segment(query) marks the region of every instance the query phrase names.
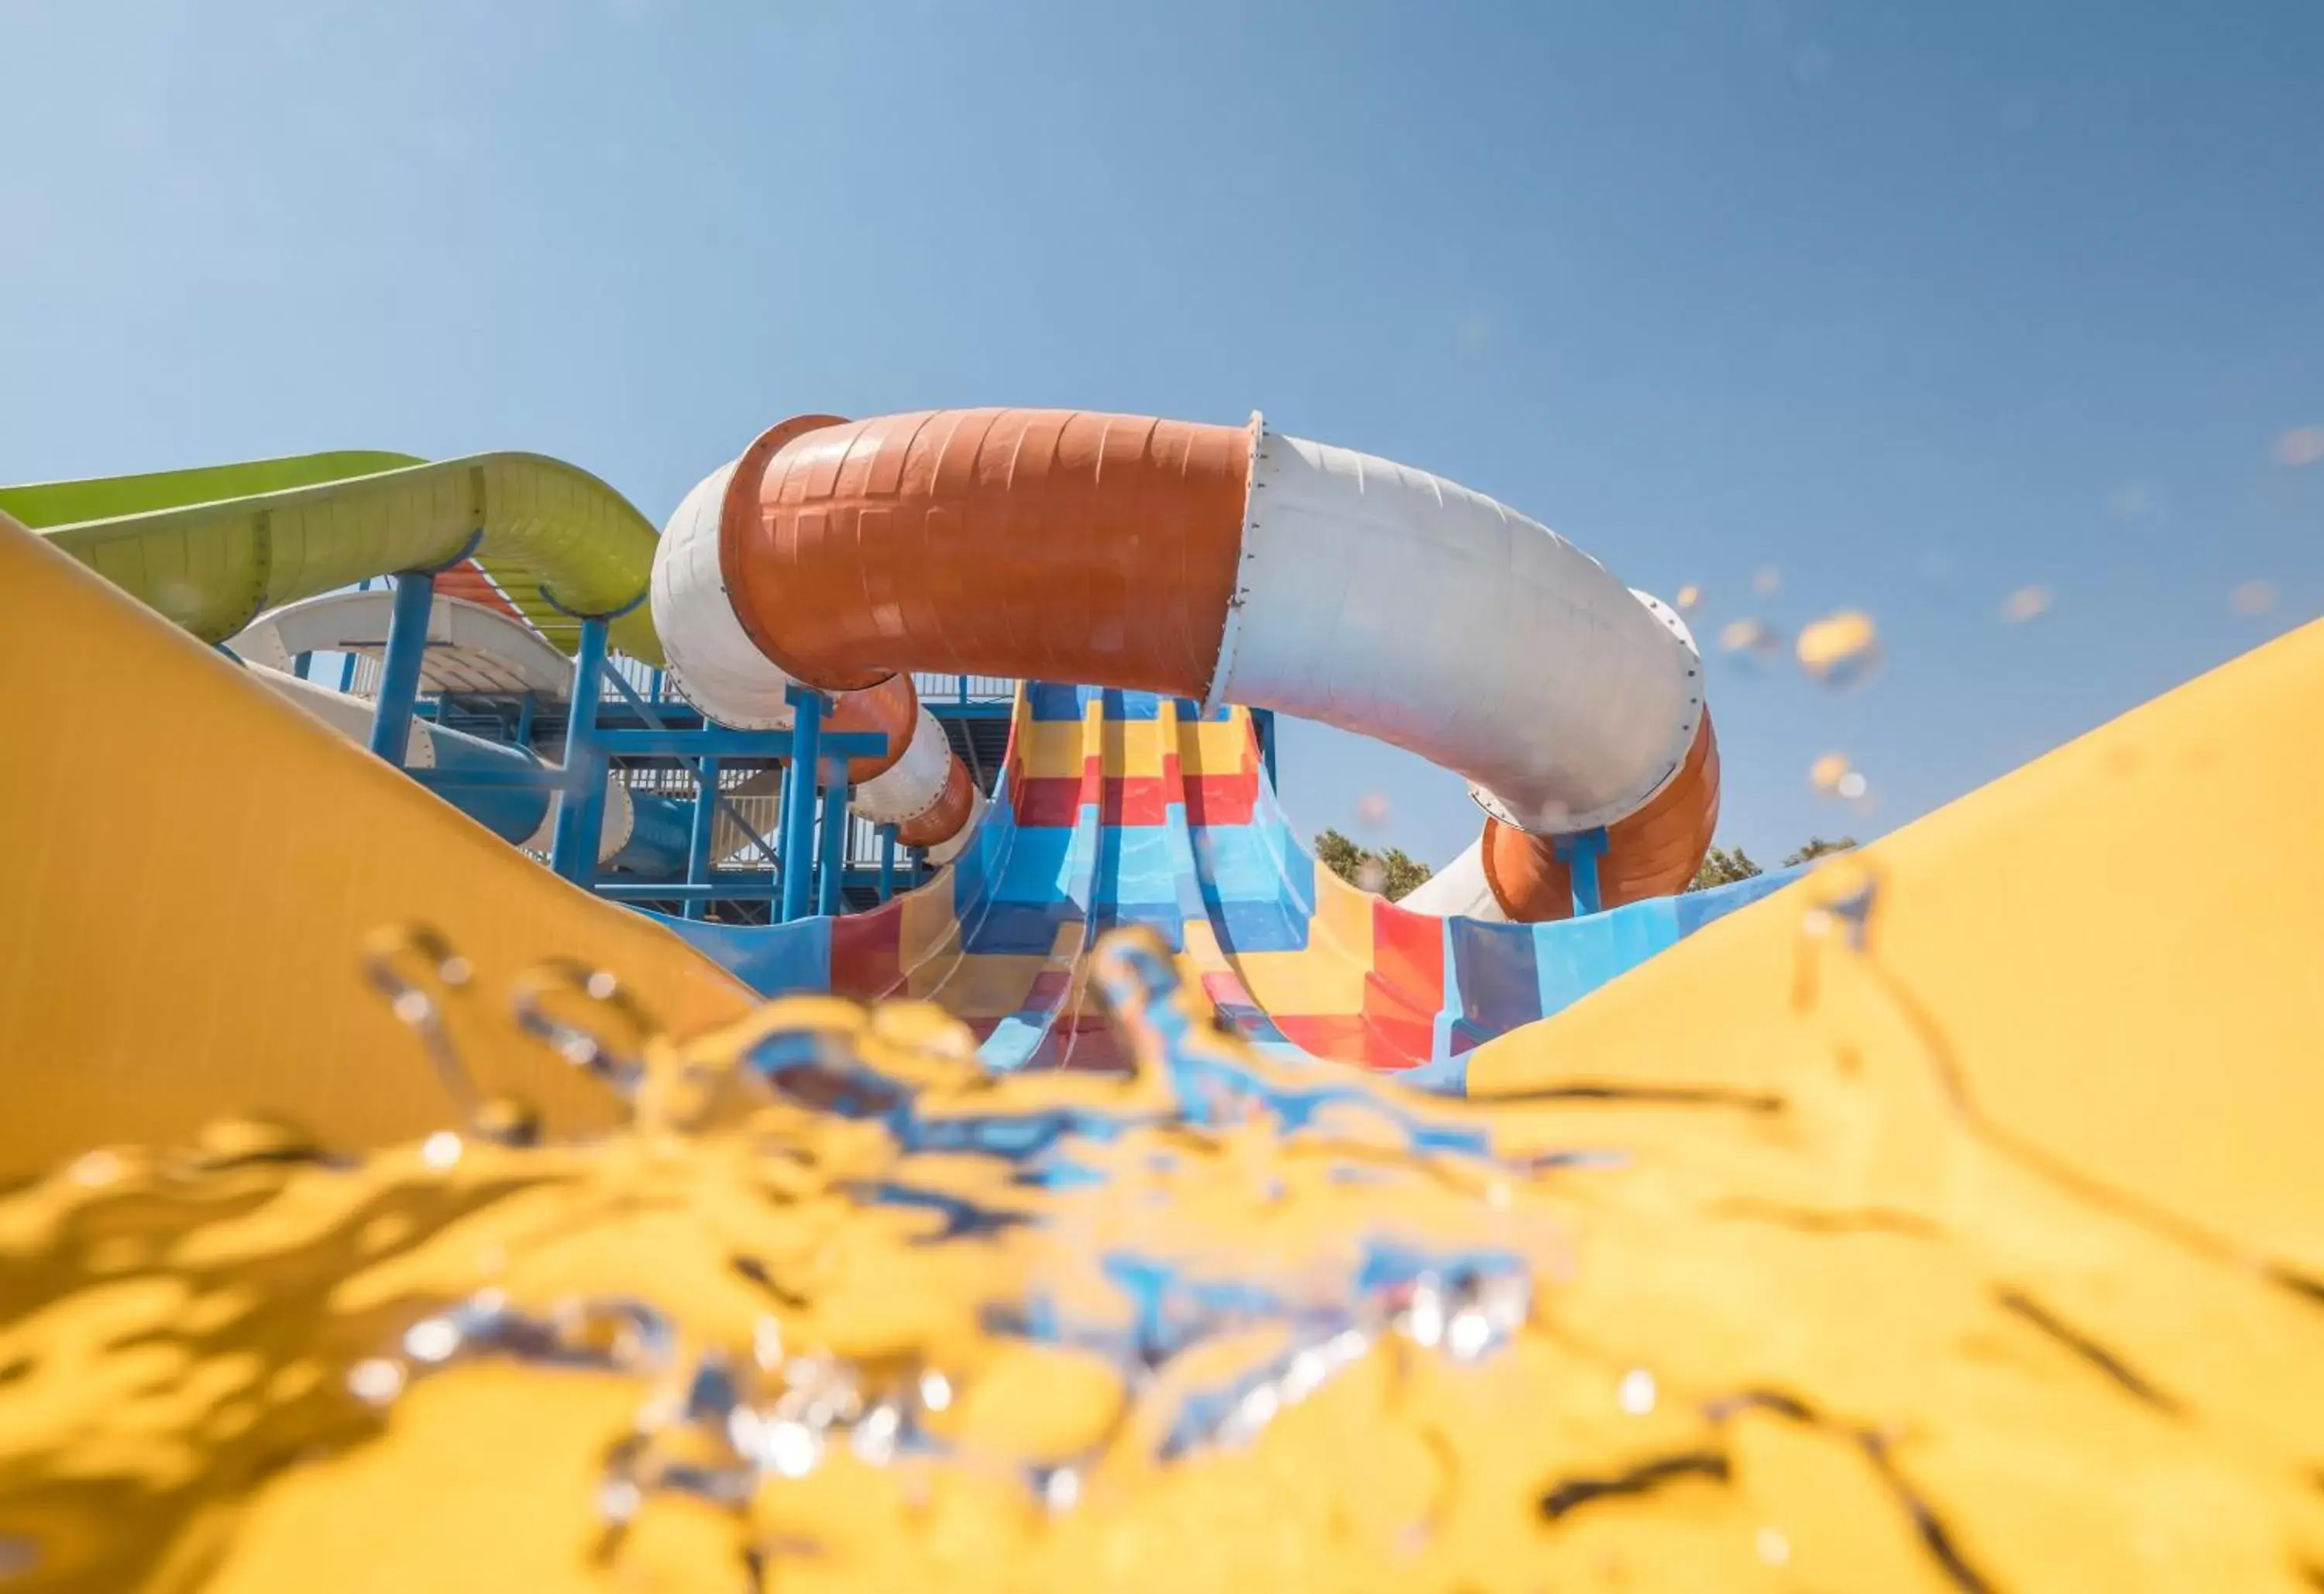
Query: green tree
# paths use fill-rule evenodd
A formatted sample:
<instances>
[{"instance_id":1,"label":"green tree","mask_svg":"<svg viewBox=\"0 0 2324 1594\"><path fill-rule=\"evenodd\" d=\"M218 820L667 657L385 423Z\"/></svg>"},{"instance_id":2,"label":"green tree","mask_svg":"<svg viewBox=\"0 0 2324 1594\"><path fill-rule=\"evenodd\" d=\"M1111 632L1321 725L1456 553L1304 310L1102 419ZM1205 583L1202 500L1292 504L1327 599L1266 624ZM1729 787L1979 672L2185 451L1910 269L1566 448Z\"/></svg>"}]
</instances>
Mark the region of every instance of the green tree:
<instances>
[{"instance_id":1,"label":"green tree","mask_svg":"<svg viewBox=\"0 0 2324 1594\"><path fill-rule=\"evenodd\" d=\"M1804 845L1785 858L1783 867L1790 868L1832 853L1851 851L1860 844L1853 837L1843 837L1837 840L1828 840L1820 836L1811 838Z\"/></svg>"},{"instance_id":2,"label":"green tree","mask_svg":"<svg viewBox=\"0 0 2324 1594\"><path fill-rule=\"evenodd\" d=\"M1361 847L1335 829L1327 829L1316 836L1313 851L1316 859L1338 876L1362 889L1377 892L1391 901L1398 900L1433 875L1433 871L1394 846L1380 853Z\"/></svg>"},{"instance_id":3,"label":"green tree","mask_svg":"<svg viewBox=\"0 0 2324 1594\"><path fill-rule=\"evenodd\" d=\"M1738 882L1760 875L1764 871L1750 859L1739 845L1731 849L1724 849L1714 845L1710 849L1688 890L1699 890Z\"/></svg>"}]
</instances>

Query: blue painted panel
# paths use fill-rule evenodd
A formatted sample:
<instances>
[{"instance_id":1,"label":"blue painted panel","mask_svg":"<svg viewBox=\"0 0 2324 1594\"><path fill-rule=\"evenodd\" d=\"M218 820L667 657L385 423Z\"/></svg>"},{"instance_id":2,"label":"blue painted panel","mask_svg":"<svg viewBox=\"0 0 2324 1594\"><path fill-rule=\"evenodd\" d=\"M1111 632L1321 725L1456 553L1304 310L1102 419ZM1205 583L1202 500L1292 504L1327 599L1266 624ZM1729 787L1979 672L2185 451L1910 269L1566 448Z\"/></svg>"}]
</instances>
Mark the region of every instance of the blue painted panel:
<instances>
[{"instance_id":1,"label":"blue painted panel","mask_svg":"<svg viewBox=\"0 0 2324 1594\"><path fill-rule=\"evenodd\" d=\"M1167 831L1162 826L1106 826L1099 838L1097 899L1168 909L1175 917L1178 910L1180 876Z\"/></svg>"},{"instance_id":2,"label":"blue painted panel","mask_svg":"<svg viewBox=\"0 0 2324 1594\"><path fill-rule=\"evenodd\" d=\"M732 972L761 996L770 998L798 992L827 992L831 987L831 920L815 917L773 926L730 926L683 919L640 909Z\"/></svg>"},{"instance_id":3,"label":"blue painted panel","mask_svg":"<svg viewBox=\"0 0 2324 1594\"><path fill-rule=\"evenodd\" d=\"M1471 1044L1536 1020L1543 1016L1534 926L1455 919L1446 921L1449 969L1459 1011L1455 1026Z\"/></svg>"},{"instance_id":4,"label":"blue painted panel","mask_svg":"<svg viewBox=\"0 0 2324 1594\"><path fill-rule=\"evenodd\" d=\"M1034 720L1042 722L1079 721L1083 719L1086 704L1091 700L1091 689L1065 684L1045 682L1026 682L1025 688L1029 714Z\"/></svg>"},{"instance_id":5,"label":"blue painted panel","mask_svg":"<svg viewBox=\"0 0 2324 1594\"><path fill-rule=\"evenodd\" d=\"M1581 997L1676 943L1681 933L1669 898L1639 902L1589 917L1533 926L1540 1010L1545 1016L1554 1014Z\"/></svg>"},{"instance_id":6,"label":"blue painted panel","mask_svg":"<svg viewBox=\"0 0 2324 1594\"><path fill-rule=\"evenodd\" d=\"M1734 884L1686 894L1672 899L1682 935L1691 934L1704 925L1767 896L1808 874L1812 865L1801 865L1773 871Z\"/></svg>"},{"instance_id":7,"label":"blue painted panel","mask_svg":"<svg viewBox=\"0 0 2324 1594\"><path fill-rule=\"evenodd\" d=\"M1059 926L1080 922L1084 916L1078 906L1066 899L1030 902L991 901L964 923L962 945L965 952L977 954L1047 955L1054 945Z\"/></svg>"},{"instance_id":8,"label":"blue painted panel","mask_svg":"<svg viewBox=\"0 0 2324 1594\"><path fill-rule=\"evenodd\" d=\"M1175 904L1102 904L1093 910L1092 920L1093 933L1100 934L1124 926L1143 926L1156 932L1174 952L1184 951L1184 921Z\"/></svg>"}]
</instances>

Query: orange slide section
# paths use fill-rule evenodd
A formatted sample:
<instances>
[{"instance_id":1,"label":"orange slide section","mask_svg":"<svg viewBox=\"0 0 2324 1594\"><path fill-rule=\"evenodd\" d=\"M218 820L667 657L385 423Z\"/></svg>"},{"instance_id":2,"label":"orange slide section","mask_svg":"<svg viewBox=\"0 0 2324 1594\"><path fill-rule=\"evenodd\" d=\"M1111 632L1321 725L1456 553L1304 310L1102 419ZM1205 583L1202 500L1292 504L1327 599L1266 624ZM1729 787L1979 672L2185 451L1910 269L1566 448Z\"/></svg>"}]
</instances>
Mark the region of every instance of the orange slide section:
<instances>
[{"instance_id":1,"label":"orange slide section","mask_svg":"<svg viewBox=\"0 0 2324 1594\"><path fill-rule=\"evenodd\" d=\"M885 417L792 436L756 470L746 454L721 522L722 549L737 617L771 660L798 678L830 690L866 689L898 670L951 671L1088 682L1199 698L1210 688L1232 590L1245 512L1251 439L1246 429L1076 411L950 410Z\"/></svg>"}]
</instances>

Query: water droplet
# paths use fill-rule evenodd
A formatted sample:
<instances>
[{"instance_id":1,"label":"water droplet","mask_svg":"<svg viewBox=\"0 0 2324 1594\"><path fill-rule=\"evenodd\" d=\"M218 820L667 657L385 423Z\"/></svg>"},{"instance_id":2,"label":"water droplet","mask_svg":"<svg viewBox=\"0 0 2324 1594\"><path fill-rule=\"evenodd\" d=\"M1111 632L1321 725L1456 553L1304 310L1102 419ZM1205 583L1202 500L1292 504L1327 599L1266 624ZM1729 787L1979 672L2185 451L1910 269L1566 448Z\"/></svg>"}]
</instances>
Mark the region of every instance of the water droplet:
<instances>
[{"instance_id":1,"label":"water droplet","mask_svg":"<svg viewBox=\"0 0 2324 1594\"><path fill-rule=\"evenodd\" d=\"M1881 659L1876 625L1869 616L1859 611L1842 611L1806 625L1800 633L1795 647L1796 657L1805 672L1823 685L1843 688L1863 685L1877 674Z\"/></svg>"},{"instance_id":2,"label":"water droplet","mask_svg":"<svg viewBox=\"0 0 2324 1594\"><path fill-rule=\"evenodd\" d=\"M953 1391L949 1381L941 1371L930 1370L923 1373L919 1380L919 1395L922 1405L931 1412L944 1412L952 1404Z\"/></svg>"},{"instance_id":3,"label":"water droplet","mask_svg":"<svg viewBox=\"0 0 2324 1594\"><path fill-rule=\"evenodd\" d=\"M805 1424L795 1421L779 1421L766 1425L761 1438L762 1462L780 1476L794 1479L805 1477L816 1465L821 1447L820 1438Z\"/></svg>"},{"instance_id":4,"label":"water droplet","mask_svg":"<svg viewBox=\"0 0 2324 1594\"><path fill-rule=\"evenodd\" d=\"M347 1387L356 1398L373 1406L383 1406L392 1403L401 1393L406 1382L404 1368L398 1363L389 1359L368 1359L355 1364L347 1374Z\"/></svg>"},{"instance_id":5,"label":"water droplet","mask_svg":"<svg viewBox=\"0 0 2324 1594\"><path fill-rule=\"evenodd\" d=\"M1750 660L1763 660L1773 657L1782 650L1783 635L1765 622L1745 617L1729 622L1719 632L1719 647L1727 654L1742 656Z\"/></svg>"},{"instance_id":6,"label":"water droplet","mask_svg":"<svg viewBox=\"0 0 2324 1594\"><path fill-rule=\"evenodd\" d=\"M2308 425L2288 430L2276 440L2273 451L2276 461L2288 467L2298 468L2313 465L2324 461L2324 425Z\"/></svg>"},{"instance_id":7,"label":"water droplet","mask_svg":"<svg viewBox=\"0 0 2324 1594\"><path fill-rule=\"evenodd\" d=\"M1779 569L1771 566L1760 569L1754 576L1752 584L1754 592L1760 596L1770 596L1779 590L1782 579Z\"/></svg>"},{"instance_id":8,"label":"water droplet","mask_svg":"<svg viewBox=\"0 0 2324 1594\"><path fill-rule=\"evenodd\" d=\"M1069 1468L1059 1468L1050 1472L1044 1482L1042 1493L1046 1504L1054 1513L1071 1509L1080 1500L1082 1486L1078 1471Z\"/></svg>"},{"instance_id":9,"label":"water droplet","mask_svg":"<svg viewBox=\"0 0 2324 1594\"><path fill-rule=\"evenodd\" d=\"M458 1350L463 1338L459 1326L449 1317L438 1316L423 1320L406 1331L404 1350L414 1360L431 1365L444 1362Z\"/></svg>"},{"instance_id":10,"label":"water droplet","mask_svg":"<svg viewBox=\"0 0 2324 1594\"><path fill-rule=\"evenodd\" d=\"M872 1408L853 1432L851 1442L857 1456L872 1466L884 1465L894 1455L901 1424L900 1413L892 1405L884 1403Z\"/></svg>"},{"instance_id":11,"label":"water droplet","mask_svg":"<svg viewBox=\"0 0 2324 1594\"><path fill-rule=\"evenodd\" d=\"M1829 794L1835 792L1842 780L1850 771L1850 761L1845 753L1831 752L1818 758L1811 767L1809 776L1811 783L1817 790Z\"/></svg>"},{"instance_id":12,"label":"water droplet","mask_svg":"<svg viewBox=\"0 0 2324 1594\"><path fill-rule=\"evenodd\" d=\"M1387 871L1384 863L1375 858L1366 858L1359 865L1356 871L1355 883L1363 891L1377 893L1382 890L1387 881Z\"/></svg>"},{"instance_id":13,"label":"water droplet","mask_svg":"<svg viewBox=\"0 0 2324 1594\"><path fill-rule=\"evenodd\" d=\"M1389 799L1381 792L1367 792L1358 798L1354 809L1356 818L1361 825L1376 829L1385 825L1390 816L1391 806Z\"/></svg>"},{"instance_id":14,"label":"water droplet","mask_svg":"<svg viewBox=\"0 0 2324 1594\"><path fill-rule=\"evenodd\" d=\"M1683 613L1690 612L1699 607L1702 597L1701 586L1689 583L1679 589L1674 605Z\"/></svg>"},{"instance_id":15,"label":"water droplet","mask_svg":"<svg viewBox=\"0 0 2324 1594\"><path fill-rule=\"evenodd\" d=\"M2228 596L2228 607L2232 613L2242 615L2258 615L2269 612L2275 604L2277 594L2275 587L2269 581L2255 579L2244 582L2233 588Z\"/></svg>"},{"instance_id":16,"label":"water droplet","mask_svg":"<svg viewBox=\"0 0 2324 1594\"><path fill-rule=\"evenodd\" d=\"M427 1166L438 1171L447 1170L458 1163L464 1152L463 1141L458 1135L448 1131L438 1131L429 1136L423 1143L420 1150L421 1159Z\"/></svg>"},{"instance_id":17,"label":"water droplet","mask_svg":"<svg viewBox=\"0 0 2324 1594\"><path fill-rule=\"evenodd\" d=\"M642 1490L633 1479L623 1478L606 1479L600 1487L597 1495L597 1507L602 1521L614 1525L626 1525L634 1519L642 1504Z\"/></svg>"},{"instance_id":18,"label":"water droplet","mask_svg":"<svg viewBox=\"0 0 2324 1594\"><path fill-rule=\"evenodd\" d=\"M89 1188L97 1188L111 1184L121 1175L123 1166L120 1157L109 1151L97 1150L85 1154L74 1161L68 1169L68 1177L74 1184Z\"/></svg>"},{"instance_id":19,"label":"water droplet","mask_svg":"<svg viewBox=\"0 0 2324 1594\"><path fill-rule=\"evenodd\" d=\"M1762 1562L1771 1567L1783 1567L1791 1560L1791 1548L1787 1536L1772 1525L1758 1528L1755 1540L1756 1552Z\"/></svg>"},{"instance_id":20,"label":"water droplet","mask_svg":"<svg viewBox=\"0 0 2324 1594\"><path fill-rule=\"evenodd\" d=\"M1629 1415L1643 1416L1655 1411L1658 1397L1657 1383L1653 1374L1643 1368L1634 1368L1623 1375L1618 1388L1618 1401L1621 1409Z\"/></svg>"},{"instance_id":21,"label":"water droplet","mask_svg":"<svg viewBox=\"0 0 2324 1594\"><path fill-rule=\"evenodd\" d=\"M1449 1323L1445 1339L1446 1349L1455 1359L1464 1361L1474 1360L1490 1348L1496 1337L1495 1325L1484 1311L1467 1309L1455 1313Z\"/></svg>"},{"instance_id":22,"label":"water droplet","mask_svg":"<svg viewBox=\"0 0 2324 1594\"><path fill-rule=\"evenodd\" d=\"M1867 778L1859 771L1851 769L1841 775L1836 785L1836 792L1841 798L1853 801L1864 796L1868 788Z\"/></svg>"},{"instance_id":23,"label":"water droplet","mask_svg":"<svg viewBox=\"0 0 2324 1594\"><path fill-rule=\"evenodd\" d=\"M2006 622L2015 624L2030 622L2048 611L2052 604L2052 594L2047 586L2033 585L2019 588L2006 598L2000 607L2000 617Z\"/></svg>"},{"instance_id":24,"label":"water droplet","mask_svg":"<svg viewBox=\"0 0 2324 1594\"><path fill-rule=\"evenodd\" d=\"M1425 1283L1415 1290L1405 1317L1405 1331L1416 1344L1432 1349L1442 1343L1446 1327L1446 1318L1441 1291L1432 1284Z\"/></svg>"}]
</instances>

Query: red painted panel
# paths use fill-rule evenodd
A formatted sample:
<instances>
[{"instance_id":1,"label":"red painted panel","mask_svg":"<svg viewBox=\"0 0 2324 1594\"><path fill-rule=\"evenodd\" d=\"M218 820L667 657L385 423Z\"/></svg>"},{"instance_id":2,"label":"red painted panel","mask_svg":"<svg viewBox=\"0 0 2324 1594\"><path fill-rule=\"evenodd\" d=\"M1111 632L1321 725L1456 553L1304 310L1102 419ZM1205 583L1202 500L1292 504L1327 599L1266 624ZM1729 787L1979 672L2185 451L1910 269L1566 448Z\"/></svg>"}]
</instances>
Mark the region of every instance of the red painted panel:
<instances>
[{"instance_id":1,"label":"red painted panel","mask_svg":"<svg viewBox=\"0 0 2324 1594\"><path fill-rule=\"evenodd\" d=\"M902 985L899 954L901 901L893 900L868 913L841 916L831 922L831 984L835 993L865 1001L890 995Z\"/></svg>"},{"instance_id":2,"label":"red painted panel","mask_svg":"<svg viewBox=\"0 0 2324 1594\"><path fill-rule=\"evenodd\" d=\"M1104 824L1118 825L1150 826L1164 824L1167 815L1166 779L1155 777L1115 777L1105 779L1101 815Z\"/></svg>"},{"instance_id":3,"label":"red painted panel","mask_svg":"<svg viewBox=\"0 0 2324 1594\"><path fill-rule=\"evenodd\" d=\"M1378 898L1373 905L1374 932L1373 972L1385 987L1409 1006L1433 1014L1443 1005L1444 974L1443 920L1408 912Z\"/></svg>"},{"instance_id":4,"label":"red painted panel","mask_svg":"<svg viewBox=\"0 0 2324 1594\"><path fill-rule=\"evenodd\" d=\"M1012 789L1012 806L1019 826L1071 827L1075 822L1082 797L1082 780L1074 777L1033 777L1017 782Z\"/></svg>"},{"instance_id":5,"label":"red painted panel","mask_svg":"<svg viewBox=\"0 0 2324 1594\"><path fill-rule=\"evenodd\" d=\"M1257 770L1248 769L1236 774L1201 775L1185 783L1188 824L1225 825L1251 824L1259 788Z\"/></svg>"}]
</instances>

